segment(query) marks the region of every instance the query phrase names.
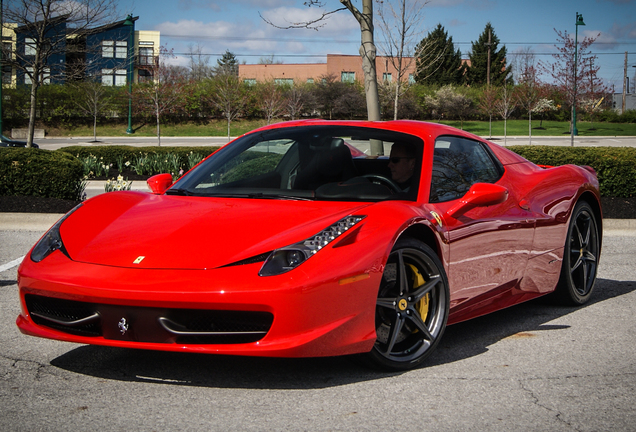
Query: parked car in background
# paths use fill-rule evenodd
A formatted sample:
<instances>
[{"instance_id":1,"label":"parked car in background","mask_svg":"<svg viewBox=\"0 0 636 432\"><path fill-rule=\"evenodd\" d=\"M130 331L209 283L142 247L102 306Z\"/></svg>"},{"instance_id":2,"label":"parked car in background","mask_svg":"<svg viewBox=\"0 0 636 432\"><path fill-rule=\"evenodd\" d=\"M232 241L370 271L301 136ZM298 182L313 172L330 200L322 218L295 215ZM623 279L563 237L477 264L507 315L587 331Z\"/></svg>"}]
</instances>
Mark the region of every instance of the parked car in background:
<instances>
[{"instance_id":1,"label":"parked car in background","mask_svg":"<svg viewBox=\"0 0 636 432\"><path fill-rule=\"evenodd\" d=\"M21 141L15 140L8 138L3 135L0 135L0 147L26 147L26 143L25 141ZM35 148L39 148L39 147L36 143L32 143L32 147Z\"/></svg>"}]
</instances>

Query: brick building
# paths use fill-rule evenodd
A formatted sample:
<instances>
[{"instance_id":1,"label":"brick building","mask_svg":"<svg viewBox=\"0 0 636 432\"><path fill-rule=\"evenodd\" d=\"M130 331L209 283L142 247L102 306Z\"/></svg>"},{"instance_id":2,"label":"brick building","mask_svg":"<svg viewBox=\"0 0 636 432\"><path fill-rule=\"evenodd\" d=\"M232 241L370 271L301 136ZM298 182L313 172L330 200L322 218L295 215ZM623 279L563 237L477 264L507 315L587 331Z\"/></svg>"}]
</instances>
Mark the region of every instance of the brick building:
<instances>
[{"instance_id":1,"label":"brick building","mask_svg":"<svg viewBox=\"0 0 636 432\"><path fill-rule=\"evenodd\" d=\"M239 77L249 83L273 81L282 84L287 84L313 82L331 74L338 80L344 82L363 81L362 58L358 55L350 55L328 54L326 63L295 64L239 64ZM397 79L398 73L388 57L377 56L376 63L377 78L379 82L387 81L391 82ZM405 58L404 60L408 65L402 81L414 82L415 62L413 58Z\"/></svg>"}]
</instances>

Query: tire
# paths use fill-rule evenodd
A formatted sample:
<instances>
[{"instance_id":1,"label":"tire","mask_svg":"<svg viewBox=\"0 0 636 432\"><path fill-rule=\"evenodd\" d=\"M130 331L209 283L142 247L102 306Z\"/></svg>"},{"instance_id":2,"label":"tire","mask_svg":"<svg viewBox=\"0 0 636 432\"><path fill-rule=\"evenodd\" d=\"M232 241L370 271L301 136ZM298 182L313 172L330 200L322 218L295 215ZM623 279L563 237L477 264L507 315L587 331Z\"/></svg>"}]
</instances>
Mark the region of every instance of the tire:
<instances>
[{"instance_id":1,"label":"tire","mask_svg":"<svg viewBox=\"0 0 636 432\"><path fill-rule=\"evenodd\" d=\"M433 250L422 242L412 239L400 239L393 248L384 271L376 305L376 341L374 347L365 357L366 363L383 370L402 371L417 367L434 351L444 333L449 313L449 294L448 281L442 264Z\"/></svg>"},{"instance_id":2,"label":"tire","mask_svg":"<svg viewBox=\"0 0 636 432\"><path fill-rule=\"evenodd\" d=\"M600 242L598 226L591 206L587 202L581 201L576 204L572 214L567 234L559 282L554 293L554 298L561 304L576 306L584 304L589 300L592 294L597 274L598 263L600 255Z\"/></svg>"}]
</instances>

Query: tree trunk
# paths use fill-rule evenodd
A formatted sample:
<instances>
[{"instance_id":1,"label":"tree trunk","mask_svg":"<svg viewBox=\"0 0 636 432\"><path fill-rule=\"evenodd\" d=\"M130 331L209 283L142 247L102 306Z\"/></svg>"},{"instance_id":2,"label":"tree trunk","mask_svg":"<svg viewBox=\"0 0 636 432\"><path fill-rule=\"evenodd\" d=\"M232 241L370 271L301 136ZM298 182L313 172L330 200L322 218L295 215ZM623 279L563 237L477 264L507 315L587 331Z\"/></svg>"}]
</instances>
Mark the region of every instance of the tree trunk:
<instances>
[{"instance_id":1,"label":"tree trunk","mask_svg":"<svg viewBox=\"0 0 636 432\"><path fill-rule=\"evenodd\" d=\"M396 88L394 100L394 114L393 119L396 120L398 119L398 112L399 98L400 94L401 84L399 80L400 77L398 75L398 81L396 84Z\"/></svg>"},{"instance_id":2,"label":"tree trunk","mask_svg":"<svg viewBox=\"0 0 636 432\"><path fill-rule=\"evenodd\" d=\"M362 13L352 4L350 0L339 0L354 16L359 23L361 32L361 45L359 50L362 60L362 67L364 74L364 83L367 106L368 121L380 121L380 109L377 80L376 63L376 47L374 41L373 10L373 0L362 0L363 7ZM382 155L384 154L382 141L377 140L371 140L371 155Z\"/></svg>"},{"instance_id":3,"label":"tree trunk","mask_svg":"<svg viewBox=\"0 0 636 432\"><path fill-rule=\"evenodd\" d=\"M30 97L29 124L27 134L27 142L26 147L31 149L33 142L34 132L35 126L37 95L37 87L35 73L34 74L31 88Z\"/></svg>"},{"instance_id":4,"label":"tree trunk","mask_svg":"<svg viewBox=\"0 0 636 432\"><path fill-rule=\"evenodd\" d=\"M532 121L531 110L529 110L529 145L532 145L532 139L531 141L532 135L532 127L531 129Z\"/></svg>"}]
</instances>

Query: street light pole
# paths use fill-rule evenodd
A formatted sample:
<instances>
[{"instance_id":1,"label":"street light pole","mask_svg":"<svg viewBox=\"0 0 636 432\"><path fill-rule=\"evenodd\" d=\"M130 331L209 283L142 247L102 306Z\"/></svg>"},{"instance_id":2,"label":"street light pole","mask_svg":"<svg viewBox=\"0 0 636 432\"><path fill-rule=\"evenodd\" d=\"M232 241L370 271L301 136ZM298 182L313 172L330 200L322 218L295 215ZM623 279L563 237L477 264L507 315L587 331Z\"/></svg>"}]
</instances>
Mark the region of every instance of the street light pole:
<instances>
[{"instance_id":1,"label":"street light pole","mask_svg":"<svg viewBox=\"0 0 636 432\"><path fill-rule=\"evenodd\" d=\"M128 68L127 79L129 88L128 127L126 131L127 134L133 134L134 132L132 125L132 98L133 76L134 47L134 21L132 15L128 15L123 25L130 27L127 47L128 51L127 55L128 57Z\"/></svg>"},{"instance_id":2,"label":"street light pole","mask_svg":"<svg viewBox=\"0 0 636 432\"><path fill-rule=\"evenodd\" d=\"M2 53L4 46L3 27L4 29L3 22L3 2L4 1L0 0L0 135L2 135L3 128L2 117L2 105L3 97L2 93L3 81L3 58Z\"/></svg>"},{"instance_id":3,"label":"street light pole","mask_svg":"<svg viewBox=\"0 0 636 432\"><path fill-rule=\"evenodd\" d=\"M577 60L578 38L578 25L585 25L582 15L576 12L575 35L575 46L574 69L574 91L573 95L572 116L571 142L571 146L575 145L574 144L574 136L578 135L578 130L576 126L576 111L577 89Z\"/></svg>"}]
</instances>

